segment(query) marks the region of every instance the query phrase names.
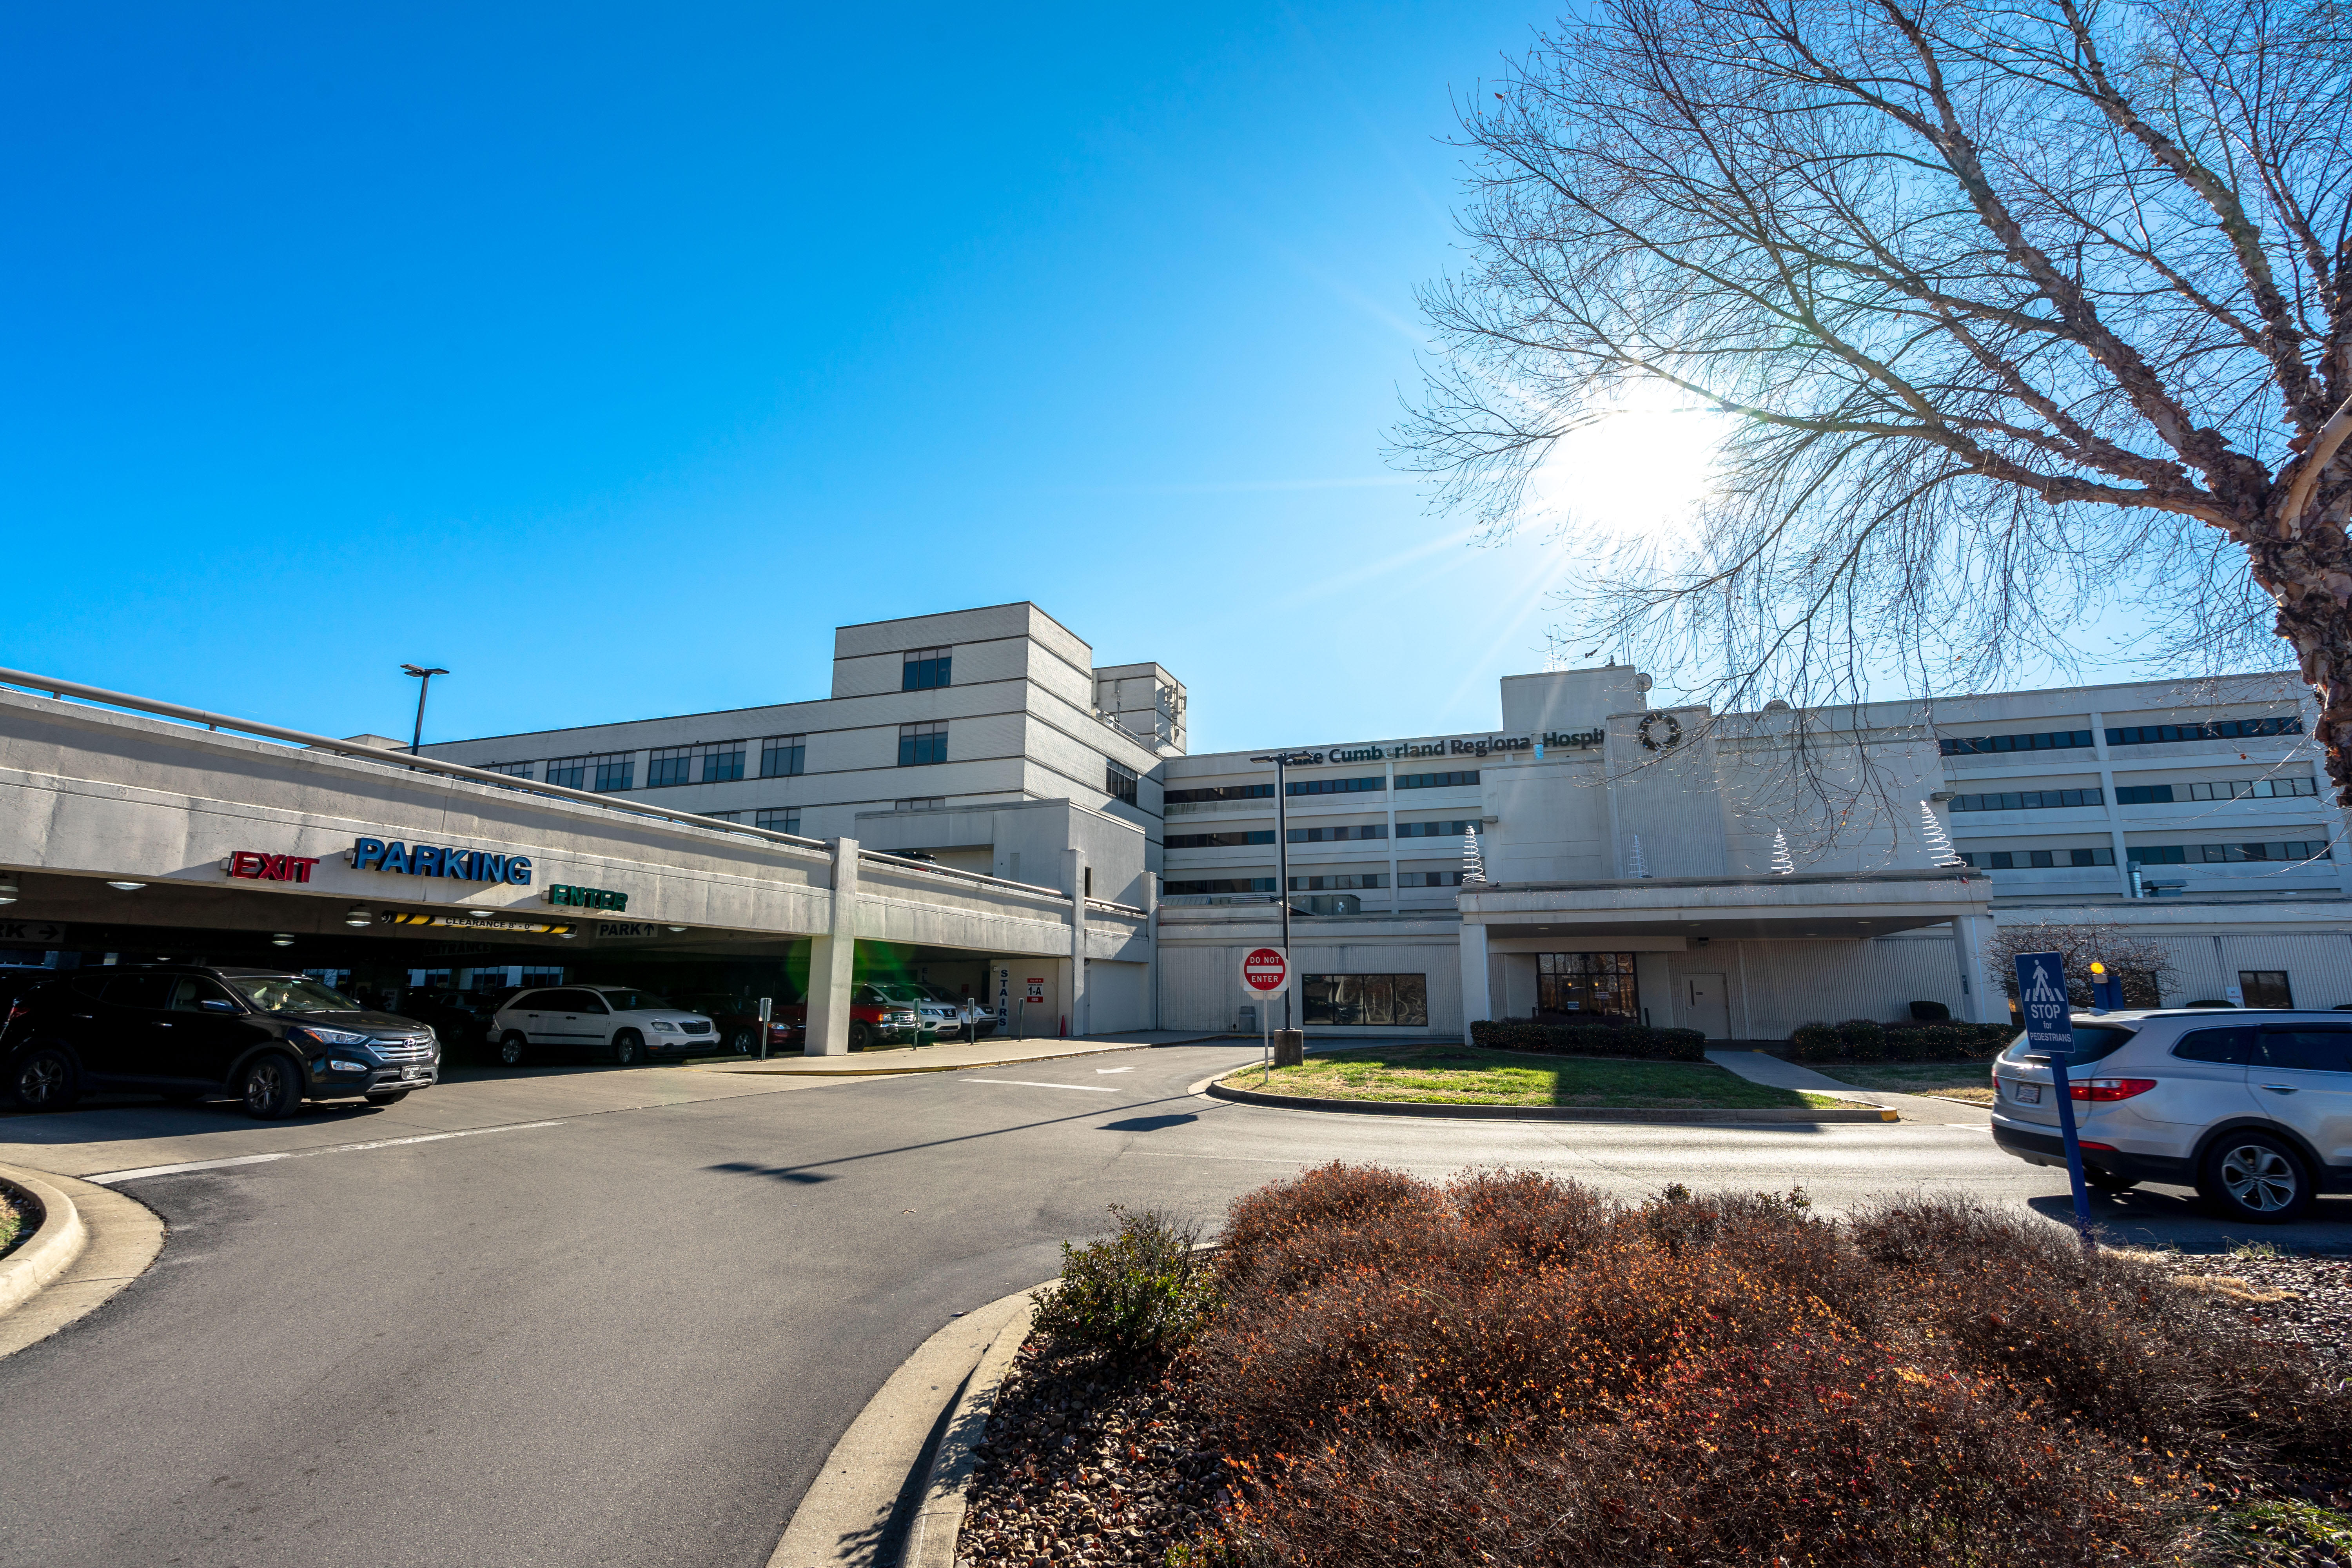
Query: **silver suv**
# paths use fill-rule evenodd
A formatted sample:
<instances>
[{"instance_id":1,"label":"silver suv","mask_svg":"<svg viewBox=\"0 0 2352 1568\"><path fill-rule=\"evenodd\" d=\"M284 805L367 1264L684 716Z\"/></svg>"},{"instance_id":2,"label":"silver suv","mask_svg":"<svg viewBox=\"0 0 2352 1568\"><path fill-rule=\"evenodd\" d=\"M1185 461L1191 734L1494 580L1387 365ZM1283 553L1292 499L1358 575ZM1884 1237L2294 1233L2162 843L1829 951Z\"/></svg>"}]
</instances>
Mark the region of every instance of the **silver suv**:
<instances>
[{"instance_id":1,"label":"silver suv","mask_svg":"<svg viewBox=\"0 0 2352 1568\"><path fill-rule=\"evenodd\" d=\"M2263 1224L2290 1220L2307 1211L2315 1193L2352 1191L2352 1016L2336 1012L2232 1009L2077 1013L2067 1068L2088 1181L2113 1193L2144 1182L2192 1186L2229 1217ZM2030 1047L2022 1034L1994 1062L1993 1133L1999 1145L2031 1163L2063 1167L2064 1161L2050 1068L2027 1059Z\"/></svg>"}]
</instances>

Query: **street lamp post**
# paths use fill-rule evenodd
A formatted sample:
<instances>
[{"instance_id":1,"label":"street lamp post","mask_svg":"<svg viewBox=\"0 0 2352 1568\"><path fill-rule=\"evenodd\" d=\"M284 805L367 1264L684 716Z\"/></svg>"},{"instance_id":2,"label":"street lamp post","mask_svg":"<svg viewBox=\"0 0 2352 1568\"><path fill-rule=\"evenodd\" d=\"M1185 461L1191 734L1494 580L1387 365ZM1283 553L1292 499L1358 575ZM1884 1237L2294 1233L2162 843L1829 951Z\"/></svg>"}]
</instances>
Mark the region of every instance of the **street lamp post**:
<instances>
[{"instance_id":1,"label":"street lamp post","mask_svg":"<svg viewBox=\"0 0 2352 1568\"><path fill-rule=\"evenodd\" d=\"M433 676L450 673L446 669L436 668L424 668L412 664L404 664L401 667L407 675L420 679L419 697L412 742L412 755L417 754L421 747L422 724L430 680Z\"/></svg>"},{"instance_id":2,"label":"street lamp post","mask_svg":"<svg viewBox=\"0 0 2352 1568\"><path fill-rule=\"evenodd\" d=\"M1312 752L1291 752L1251 757L1250 762L1274 763L1277 769L1276 794L1277 895L1281 905L1281 950L1289 972L1284 990L1285 1018L1282 1026L1286 1032L1293 1027L1291 996L1297 984L1297 970L1291 960L1290 942L1291 907L1288 895L1286 813L1286 766L1295 763L1305 764L1312 760Z\"/></svg>"}]
</instances>

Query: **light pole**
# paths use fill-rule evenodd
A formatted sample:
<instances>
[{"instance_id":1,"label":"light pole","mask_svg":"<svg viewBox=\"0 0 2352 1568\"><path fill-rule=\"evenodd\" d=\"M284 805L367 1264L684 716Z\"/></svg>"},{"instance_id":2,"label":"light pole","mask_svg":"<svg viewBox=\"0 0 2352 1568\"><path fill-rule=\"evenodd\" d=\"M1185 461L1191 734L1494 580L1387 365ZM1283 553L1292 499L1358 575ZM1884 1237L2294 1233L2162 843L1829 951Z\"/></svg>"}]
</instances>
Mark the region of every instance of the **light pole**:
<instances>
[{"instance_id":1,"label":"light pole","mask_svg":"<svg viewBox=\"0 0 2352 1568\"><path fill-rule=\"evenodd\" d=\"M434 676L450 673L446 669L436 668L422 668L413 664L404 664L401 667L407 675L420 679L419 696L412 742L412 755L417 754L421 746L422 724L430 679Z\"/></svg>"},{"instance_id":2,"label":"light pole","mask_svg":"<svg viewBox=\"0 0 2352 1568\"><path fill-rule=\"evenodd\" d=\"M1291 962L1290 941L1291 908L1288 897L1286 815L1286 766L1295 763L1305 765L1313 760L1313 752L1290 752L1251 757L1253 763L1274 763L1277 771L1276 797L1277 816L1277 891L1281 906L1281 950L1289 973L1284 990L1285 1018L1282 1026L1286 1032L1293 1027L1291 996L1297 983L1297 969Z\"/></svg>"}]
</instances>

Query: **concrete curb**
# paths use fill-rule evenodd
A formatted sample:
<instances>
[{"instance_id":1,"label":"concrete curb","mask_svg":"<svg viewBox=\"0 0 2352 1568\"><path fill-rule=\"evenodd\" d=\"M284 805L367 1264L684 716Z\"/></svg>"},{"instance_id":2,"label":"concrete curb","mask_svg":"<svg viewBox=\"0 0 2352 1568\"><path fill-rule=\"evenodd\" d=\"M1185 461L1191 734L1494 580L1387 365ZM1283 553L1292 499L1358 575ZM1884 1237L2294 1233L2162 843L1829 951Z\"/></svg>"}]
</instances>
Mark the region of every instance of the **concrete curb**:
<instances>
[{"instance_id":1,"label":"concrete curb","mask_svg":"<svg viewBox=\"0 0 2352 1568\"><path fill-rule=\"evenodd\" d=\"M38 1208L39 1220L32 1237L0 1263L0 1314L5 1314L35 1294L80 1258L89 1236L79 1211L69 1196L51 1184L27 1173L18 1177L0 1176L0 1184Z\"/></svg>"},{"instance_id":2,"label":"concrete curb","mask_svg":"<svg viewBox=\"0 0 2352 1568\"><path fill-rule=\"evenodd\" d=\"M962 1519L966 1511L966 1490L997 1393L1034 1326L1034 1312L1020 1312L1001 1330L966 1381L949 1416L947 1427L936 1449L918 1510L910 1522L899 1568L953 1568ZM1035 1290L1022 1293L1034 1300Z\"/></svg>"},{"instance_id":3,"label":"concrete curb","mask_svg":"<svg viewBox=\"0 0 2352 1568\"><path fill-rule=\"evenodd\" d=\"M1277 1109L1328 1112L1412 1116L1435 1119L1686 1124L1801 1124L1893 1123L1900 1120L1895 1110L1885 1109L1852 1110L1819 1109L1695 1110L1494 1106L1338 1100L1276 1095L1232 1088L1212 1081L1204 1090L1212 1097L1244 1104Z\"/></svg>"},{"instance_id":4,"label":"concrete curb","mask_svg":"<svg viewBox=\"0 0 2352 1568\"><path fill-rule=\"evenodd\" d=\"M961 1480L956 1482L952 1521L932 1500L942 1478L939 1460L917 1473L933 1432L947 1427L939 1453L961 1452L969 1457L969 1442L954 1444L982 1381L992 1393L1012 1358L1008 1348L992 1373L990 1362L1008 1337L1013 1350L1027 1334L1034 1296L1055 1281L1047 1281L966 1313L925 1340L875 1394L833 1448L794 1510L768 1562L769 1568L885 1568L888 1531L910 1483L920 1485L898 1563L912 1563L917 1538L947 1543L942 1563L950 1563L961 1513Z\"/></svg>"},{"instance_id":5,"label":"concrete curb","mask_svg":"<svg viewBox=\"0 0 2352 1568\"><path fill-rule=\"evenodd\" d=\"M39 1198L46 1212L41 1233L0 1266L0 1358L47 1338L98 1309L144 1271L161 1251L167 1233L162 1218L130 1196L78 1178L0 1163L0 1179ZM69 1231L77 1233L73 1240L47 1242L68 1255L30 1264L23 1275L32 1282L12 1297L18 1286L9 1275L40 1247L54 1226L61 1238Z\"/></svg>"}]
</instances>

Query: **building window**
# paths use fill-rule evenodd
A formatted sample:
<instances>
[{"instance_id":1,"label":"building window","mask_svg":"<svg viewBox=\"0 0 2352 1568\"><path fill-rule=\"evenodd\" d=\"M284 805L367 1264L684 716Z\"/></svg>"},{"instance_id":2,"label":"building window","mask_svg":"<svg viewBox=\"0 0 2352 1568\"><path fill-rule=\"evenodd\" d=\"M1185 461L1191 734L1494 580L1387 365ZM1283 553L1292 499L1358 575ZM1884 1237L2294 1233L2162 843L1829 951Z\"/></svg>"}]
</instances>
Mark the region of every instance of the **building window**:
<instances>
[{"instance_id":1,"label":"building window","mask_svg":"<svg viewBox=\"0 0 2352 1568\"><path fill-rule=\"evenodd\" d=\"M1385 792L1386 779L1381 775L1366 775L1357 777L1319 779L1290 783L1286 785L1286 794L1290 796L1316 795L1355 793Z\"/></svg>"},{"instance_id":2,"label":"building window","mask_svg":"<svg viewBox=\"0 0 2352 1568\"><path fill-rule=\"evenodd\" d=\"M655 748L648 754L647 788L687 784L693 782L691 774L694 748L690 747Z\"/></svg>"},{"instance_id":3,"label":"building window","mask_svg":"<svg viewBox=\"0 0 2352 1568\"><path fill-rule=\"evenodd\" d=\"M706 784L740 781L744 777L747 748L747 742L737 740L699 745L693 749L693 775L696 782Z\"/></svg>"},{"instance_id":4,"label":"building window","mask_svg":"<svg viewBox=\"0 0 2352 1568\"><path fill-rule=\"evenodd\" d=\"M1395 836L1400 838L1415 837L1457 837L1478 825L1473 818L1446 821L1419 822L1401 822L1396 825Z\"/></svg>"},{"instance_id":5,"label":"building window","mask_svg":"<svg viewBox=\"0 0 2352 1568\"><path fill-rule=\"evenodd\" d=\"M2199 859L2206 863L2231 863L2270 861L2297 861L2332 858L2327 841L2207 844L2196 847Z\"/></svg>"},{"instance_id":6,"label":"building window","mask_svg":"<svg viewBox=\"0 0 2352 1568\"><path fill-rule=\"evenodd\" d=\"M800 834L800 814L797 808L759 809L754 815L753 826L794 835Z\"/></svg>"},{"instance_id":7,"label":"building window","mask_svg":"<svg viewBox=\"0 0 2352 1568\"><path fill-rule=\"evenodd\" d=\"M1302 976L1303 1022L1309 1025L1425 1027L1428 1024L1425 973L1338 974L1307 973Z\"/></svg>"},{"instance_id":8,"label":"building window","mask_svg":"<svg viewBox=\"0 0 2352 1568\"><path fill-rule=\"evenodd\" d=\"M1386 873L1362 873L1301 876L1294 876L1289 879L1290 891L1319 892L1384 889L1389 885Z\"/></svg>"},{"instance_id":9,"label":"building window","mask_svg":"<svg viewBox=\"0 0 2352 1568\"><path fill-rule=\"evenodd\" d=\"M1950 810L1956 812L2044 809L2064 807L2098 806L2105 805L2102 789L2080 789L1958 795L1949 804Z\"/></svg>"},{"instance_id":10,"label":"building window","mask_svg":"<svg viewBox=\"0 0 2352 1568\"><path fill-rule=\"evenodd\" d=\"M1537 1020L1613 1017L1633 1020L1639 1017L1634 954L1630 953L1575 952L1538 954Z\"/></svg>"},{"instance_id":11,"label":"building window","mask_svg":"<svg viewBox=\"0 0 2352 1568\"><path fill-rule=\"evenodd\" d=\"M1273 893L1276 891L1276 879L1269 876L1261 878L1228 879L1170 881L1164 885L1163 892L1170 896L1200 895L1224 893Z\"/></svg>"},{"instance_id":12,"label":"building window","mask_svg":"<svg viewBox=\"0 0 2352 1568\"><path fill-rule=\"evenodd\" d=\"M799 775L804 772L806 734L765 737L760 742L761 753L760 776L763 778Z\"/></svg>"},{"instance_id":13,"label":"building window","mask_svg":"<svg viewBox=\"0 0 2352 1568\"><path fill-rule=\"evenodd\" d=\"M1164 802L1170 804L1190 804L1253 799L1272 799L1274 793L1274 784L1266 784L1203 787L1170 790L1163 795Z\"/></svg>"},{"instance_id":14,"label":"building window","mask_svg":"<svg viewBox=\"0 0 2352 1568\"><path fill-rule=\"evenodd\" d=\"M942 763L948 760L948 725L945 721L899 725L898 765L904 766Z\"/></svg>"},{"instance_id":15,"label":"building window","mask_svg":"<svg viewBox=\"0 0 2352 1568\"><path fill-rule=\"evenodd\" d=\"M1457 887L1462 885L1464 874L1459 870L1450 871L1411 871L1399 873L1397 882L1399 888L1427 888Z\"/></svg>"},{"instance_id":16,"label":"building window","mask_svg":"<svg viewBox=\"0 0 2352 1568\"><path fill-rule=\"evenodd\" d=\"M1276 841L1273 830L1255 830L1214 833L1171 834L1164 840L1165 847L1171 849L1187 848L1234 847L1271 844Z\"/></svg>"},{"instance_id":17,"label":"building window","mask_svg":"<svg viewBox=\"0 0 2352 1568\"><path fill-rule=\"evenodd\" d=\"M1355 840L1384 839L1389 836L1384 823L1355 826L1288 829L1287 843L1339 842Z\"/></svg>"},{"instance_id":18,"label":"building window","mask_svg":"<svg viewBox=\"0 0 2352 1568\"><path fill-rule=\"evenodd\" d=\"M951 648L944 647L908 650L903 658L902 690L919 690L946 688L951 684Z\"/></svg>"},{"instance_id":19,"label":"building window","mask_svg":"<svg viewBox=\"0 0 2352 1568\"><path fill-rule=\"evenodd\" d=\"M2189 858L2188 847L2183 846L2131 846L2126 848L2127 863L2137 865L2185 865Z\"/></svg>"},{"instance_id":20,"label":"building window","mask_svg":"<svg viewBox=\"0 0 2352 1568\"><path fill-rule=\"evenodd\" d=\"M2168 784L2118 786L2116 792L2117 804L2168 804L2184 800L2194 802L2253 798L2277 798L2316 795L2315 781L2308 776L2271 779L2212 781Z\"/></svg>"},{"instance_id":21,"label":"building window","mask_svg":"<svg viewBox=\"0 0 2352 1568\"><path fill-rule=\"evenodd\" d=\"M1972 867L1988 869L2053 868L2110 867L2114 865L2113 847L2083 847L2067 849L2021 851L1963 851L1960 858Z\"/></svg>"},{"instance_id":22,"label":"building window","mask_svg":"<svg viewBox=\"0 0 2352 1568\"><path fill-rule=\"evenodd\" d=\"M2293 714L2261 718L2182 725L2158 725L2110 728L2105 731L2108 745L2166 743L2216 739L2239 739L2302 734L2304 731L2301 718Z\"/></svg>"},{"instance_id":23,"label":"building window","mask_svg":"<svg viewBox=\"0 0 2352 1568\"><path fill-rule=\"evenodd\" d=\"M2287 972L2271 971L2240 971L2238 980L2243 1004L2246 1007L2291 1008L2294 1006Z\"/></svg>"},{"instance_id":24,"label":"building window","mask_svg":"<svg viewBox=\"0 0 2352 1568\"><path fill-rule=\"evenodd\" d=\"M1480 781L1480 773L1475 770L1423 773L1398 776L1394 782L1398 789L1445 787L1454 785L1476 785Z\"/></svg>"},{"instance_id":25,"label":"building window","mask_svg":"<svg viewBox=\"0 0 2352 1568\"><path fill-rule=\"evenodd\" d=\"M893 801L893 809L902 811L934 809L943 809L946 805L946 797L908 797Z\"/></svg>"},{"instance_id":26,"label":"building window","mask_svg":"<svg viewBox=\"0 0 2352 1568\"><path fill-rule=\"evenodd\" d=\"M739 810L732 811L708 811L697 814L709 819L731 823L739 823L743 820L744 813Z\"/></svg>"},{"instance_id":27,"label":"building window","mask_svg":"<svg viewBox=\"0 0 2352 1568\"><path fill-rule=\"evenodd\" d=\"M623 752L558 759L548 762L545 782L562 786L606 793L630 790L634 785L634 752Z\"/></svg>"},{"instance_id":28,"label":"building window","mask_svg":"<svg viewBox=\"0 0 2352 1568\"><path fill-rule=\"evenodd\" d=\"M528 780L533 778L535 763L528 762L517 763L500 763L478 764L485 770Z\"/></svg>"},{"instance_id":29,"label":"building window","mask_svg":"<svg viewBox=\"0 0 2352 1568\"><path fill-rule=\"evenodd\" d=\"M2087 730L2063 731L1939 738L1939 750L1943 756L2084 748L2094 746L2094 731ZM2109 731L2110 743L2117 731Z\"/></svg>"},{"instance_id":30,"label":"building window","mask_svg":"<svg viewBox=\"0 0 2352 1568\"><path fill-rule=\"evenodd\" d=\"M1115 760L1106 758L1107 773L1106 791L1112 796L1131 805L1138 804L1139 775L1136 771Z\"/></svg>"}]
</instances>

